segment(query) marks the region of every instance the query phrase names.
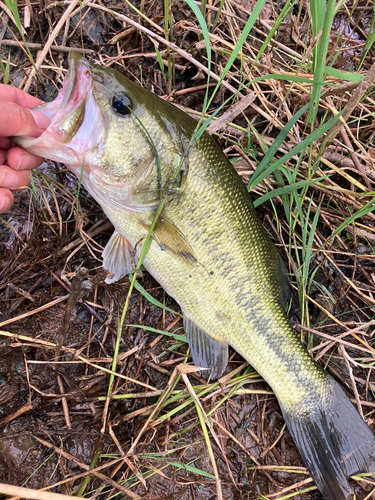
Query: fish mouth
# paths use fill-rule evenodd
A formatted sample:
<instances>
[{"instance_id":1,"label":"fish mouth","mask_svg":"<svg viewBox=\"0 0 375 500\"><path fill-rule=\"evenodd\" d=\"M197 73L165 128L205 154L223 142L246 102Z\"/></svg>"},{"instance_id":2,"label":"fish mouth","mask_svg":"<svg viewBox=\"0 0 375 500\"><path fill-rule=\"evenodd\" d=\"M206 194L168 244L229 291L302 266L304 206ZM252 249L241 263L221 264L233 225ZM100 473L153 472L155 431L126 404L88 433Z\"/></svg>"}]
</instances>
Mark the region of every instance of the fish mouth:
<instances>
[{"instance_id":1,"label":"fish mouth","mask_svg":"<svg viewBox=\"0 0 375 500\"><path fill-rule=\"evenodd\" d=\"M58 123L61 119L76 113L80 106L82 106L86 100L92 79L91 75L90 66L87 60L82 57L79 53L73 51L69 54L68 65L68 73L64 79L62 88L53 102L40 105L35 109L47 115L55 128Z\"/></svg>"},{"instance_id":2,"label":"fish mouth","mask_svg":"<svg viewBox=\"0 0 375 500\"><path fill-rule=\"evenodd\" d=\"M62 109L68 106L75 106L86 94L91 78L90 66L87 60L82 57L78 52L74 51L70 53L68 61L68 73L64 81L62 90L59 92L63 94L63 100L61 104Z\"/></svg>"},{"instance_id":3,"label":"fish mouth","mask_svg":"<svg viewBox=\"0 0 375 500\"><path fill-rule=\"evenodd\" d=\"M97 145L102 134L101 113L95 102L93 94L93 80L90 63L77 52L70 52L68 72L64 79L62 87L54 101L41 104L34 109L44 114L50 119L51 123L47 129L37 138L20 137L12 138L17 144L30 152L39 156L64 163L69 166L80 166L85 154Z\"/></svg>"}]
</instances>

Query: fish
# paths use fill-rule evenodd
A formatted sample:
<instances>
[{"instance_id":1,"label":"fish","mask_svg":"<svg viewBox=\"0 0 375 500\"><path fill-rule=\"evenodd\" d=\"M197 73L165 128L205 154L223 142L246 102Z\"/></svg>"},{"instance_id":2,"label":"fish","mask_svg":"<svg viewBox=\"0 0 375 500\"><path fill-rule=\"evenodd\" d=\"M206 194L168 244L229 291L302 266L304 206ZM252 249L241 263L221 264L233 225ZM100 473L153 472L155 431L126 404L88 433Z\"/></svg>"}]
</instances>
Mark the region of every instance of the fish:
<instances>
[{"instance_id":1,"label":"fish","mask_svg":"<svg viewBox=\"0 0 375 500\"><path fill-rule=\"evenodd\" d=\"M109 273L108 283L114 282L131 272L139 256L142 245L151 229L151 242L143 265L181 307L185 332L195 364L212 379L219 378L227 367L229 346L236 350L269 384L277 398L285 421L306 466L321 494L328 500L346 500L354 495L348 479L357 472L375 472L375 438L341 387L327 372L314 362L296 335L285 313L285 304L290 295L288 273L278 253L259 220L246 187L214 139L205 132L195 141L196 121L179 109L131 81L116 70L93 65L75 51L70 56L68 74L55 100L34 108L50 117L51 125L39 138L16 137L15 141L25 149L39 156L63 163L80 179L87 190L100 205L115 229L103 252L103 266ZM155 223L155 215L162 200L163 208Z\"/></svg>"}]
</instances>

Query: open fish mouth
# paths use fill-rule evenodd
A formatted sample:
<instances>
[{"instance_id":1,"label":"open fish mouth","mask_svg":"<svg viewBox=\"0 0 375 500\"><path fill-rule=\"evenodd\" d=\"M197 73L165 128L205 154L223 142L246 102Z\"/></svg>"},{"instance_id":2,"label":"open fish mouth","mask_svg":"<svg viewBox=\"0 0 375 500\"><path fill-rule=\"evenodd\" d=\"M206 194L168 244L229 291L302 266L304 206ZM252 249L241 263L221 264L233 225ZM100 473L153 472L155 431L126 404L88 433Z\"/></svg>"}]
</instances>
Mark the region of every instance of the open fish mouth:
<instances>
[{"instance_id":1,"label":"open fish mouth","mask_svg":"<svg viewBox=\"0 0 375 500\"><path fill-rule=\"evenodd\" d=\"M99 137L102 132L101 121L101 113L95 102L93 94L93 79L89 62L76 52L71 52L69 56L69 68L62 87L54 101L41 104L34 109L43 113L51 120L51 124L42 135L36 138L19 137L12 139L18 144L36 155L49 158L53 160L65 163L70 166L78 166L82 164L83 156L90 150L95 147L100 139Z\"/></svg>"},{"instance_id":2,"label":"open fish mouth","mask_svg":"<svg viewBox=\"0 0 375 500\"><path fill-rule=\"evenodd\" d=\"M85 59L76 52L71 52L69 58L69 64L68 73L63 83L63 87L58 96L62 95L62 100L60 108L69 111L70 107L73 109L85 96L89 87L91 80L91 75L90 66L87 60Z\"/></svg>"},{"instance_id":3,"label":"open fish mouth","mask_svg":"<svg viewBox=\"0 0 375 500\"><path fill-rule=\"evenodd\" d=\"M90 67L87 61L76 52L72 52L69 57L69 62L68 73L64 79L62 88L53 102L43 104L37 107L37 110L42 112L50 118L51 122L54 121L58 114L64 113L65 116L73 112L86 96L90 86L91 78Z\"/></svg>"},{"instance_id":4,"label":"open fish mouth","mask_svg":"<svg viewBox=\"0 0 375 500\"><path fill-rule=\"evenodd\" d=\"M72 52L69 57L69 64L68 73L64 79L62 88L53 102L40 105L35 109L47 115L51 121L50 129L54 131L57 136L56 139L66 142L72 139L77 130L82 123L84 116L84 108L86 100L89 96L92 78L89 63L76 52Z\"/></svg>"}]
</instances>

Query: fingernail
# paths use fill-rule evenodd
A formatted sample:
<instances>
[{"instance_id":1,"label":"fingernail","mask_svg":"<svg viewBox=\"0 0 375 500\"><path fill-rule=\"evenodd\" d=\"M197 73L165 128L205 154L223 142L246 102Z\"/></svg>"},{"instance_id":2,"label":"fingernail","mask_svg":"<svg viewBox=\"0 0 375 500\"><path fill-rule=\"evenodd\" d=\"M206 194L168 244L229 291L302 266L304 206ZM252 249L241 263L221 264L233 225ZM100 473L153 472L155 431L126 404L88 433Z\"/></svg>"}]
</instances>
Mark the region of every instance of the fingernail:
<instances>
[{"instance_id":1,"label":"fingernail","mask_svg":"<svg viewBox=\"0 0 375 500\"><path fill-rule=\"evenodd\" d=\"M0 172L0 186L4 188L7 188L12 189L16 188L19 181L17 174L10 172Z\"/></svg>"},{"instance_id":2,"label":"fingernail","mask_svg":"<svg viewBox=\"0 0 375 500\"><path fill-rule=\"evenodd\" d=\"M42 129L47 129L50 124L51 123L49 118L44 114L43 113L30 109L32 110L29 110L32 115L37 126Z\"/></svg>"}]
</instances>

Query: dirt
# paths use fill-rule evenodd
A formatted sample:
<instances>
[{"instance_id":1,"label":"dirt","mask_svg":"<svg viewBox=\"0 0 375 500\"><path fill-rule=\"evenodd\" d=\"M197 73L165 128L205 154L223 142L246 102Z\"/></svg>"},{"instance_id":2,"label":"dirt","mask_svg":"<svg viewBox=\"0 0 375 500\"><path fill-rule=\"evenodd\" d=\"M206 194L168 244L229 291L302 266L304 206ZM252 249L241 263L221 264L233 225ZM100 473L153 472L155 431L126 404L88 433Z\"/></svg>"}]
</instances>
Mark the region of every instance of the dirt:
<instances>
[{"instance_id":1,"label":"dirt","mask_svg":"<svg viewBox=\"0 0 375 500\"><path fill-rule=\"evenodd\" d=\"M84 480L83 475L97 454L101 455L95 467L108 465L100 471L105 477L91 474L89 483L83 490L91 499L130 498L125 488L146 500L206 500L218 498L213 467L193 401L180 409L189 394L181 377L173 389L181 393L153 415L150 423L143 429L165 389L174 381L174 368L186 361L191 362L186 343L146 329L183 333L179 307L145 271L138 281L154 299L176 312L168 312L150 302L138 290L132 293L119 348L119 359L116 370L123 378L115 377L113 393L128 397L112 400L105 406L119 319L129 287L127 277L113 285L104 284L100 253L113 232L94 200L82 189L77 203L77 182L63 167L46 162L35 177L34 196L29 190L16 194L14 207L0 218L0 482L37 489L48 487L67 495L77 492ZM230 388L209 384L210 390L201 400L207 413L222 401L213 416L213 427L224 453L212 437L211 441L225 500L242 500L266 497L270 499L299 491L294 498L300 500L321 498L309 477L282 418L279 406L269 387L246 367L248 377L244 386L238 379L237 393L245 388L247 392L228 396ZM131 33L120 44L128 58L118 56L119 45L104 45L123 30L123 24L91 9L82 22L83 10L70 25L69 47L80 47L82 42L111 63L118 57L117 67L128 77L140 81L160 95L166 94L166 88L149 38ZM317 275L321 288L310 289L311 297L320 305L327 299L321 291L324 286L335 300L325 307L335 316L350 327L373 319L373 308L347 291L341 275L326 262ZM194 66L176 58L175 103L197 110L202 108L204 90L177 94L205 82ZM354 251L349 256L343 246L334 258L337 266L366 292L371 290L375 261L367 256L373 251L371 246L362 260ZM343 32L345 49L337 59L336 68L349 71L362 52L356 46L364 41L358 27L339 17L331 37ZM36 20L28 35L28 42L44 43L61 12L59 8L33 3ZM342 355L329 351L319 360L350 389L352 385ZM11 47L11 83L20 85L28 61L21 49ZM342 333L317 306L311 308L310 325L329 335ZM365 407L369 425L374 424L372 386L366 386L363 371L359 365L353 372L360 381L361 397L368 397L371 405ZM57 76L46 68L47 93L35 79L31 91L45 100L48 92L55 96ZM87 269L86 288L79 286L78 300L69 309L67 300L81 268ZM267 203L258 211L266 229L274 236L274 207ZM201 40L193 29L183 32L181 25L175 34L179 42L196 47ZM277 39L298 50L292 25L289 21L280 31ZM145 14L158 24L164 13L158 2L146 2ZM174 13L177 22L189 23L186 5L175 2ZM198 374L190 374L189 379L197 392L209 385ZM292 323L298 327L301 320L296 294L290 312ZM66 66L66 55L52 53L48 65ZM233 352L226 375L245 361ZM280 235L287 237L282 207L276 203L276 212L282 221ZM345 243L353 250L360 246L349 231L344 237ZM253 121L259 132L265 131L269 124L257 116ZM272 19L275 6L271 1L262 15L264 20ZM372 489L354 484L359 499L364 498ZM62 347L58 362L54 362L56 344L63 332ZM358 361L364 354L354 346L347 351ZM312 348L319 343L301 332L302 339ZM141 432L134 454L124 457ZM13 40L11 23L1 36ZM330 228L322 223L319 228L320 234L331 234ZM227 94L223 91L213 105L217 106ZM247 119L240 117L235 122L246 127ZM64 42L62 31L55 42L60 45ZM307 31L301 21L301 41ZM191 52L199 59L202 53L196 48ZM365 29L369 22L362 19L361 29ZM371 342L372 324L366 332ZM171 412L167 419L158 421L166 412ZM323 213L331 216L335 206ZM222 146L232 146L222 137Z\"/></svg>"}]
</instances>

